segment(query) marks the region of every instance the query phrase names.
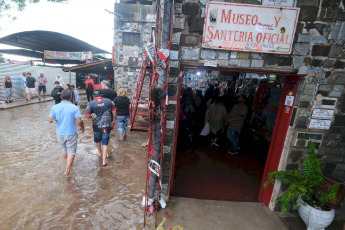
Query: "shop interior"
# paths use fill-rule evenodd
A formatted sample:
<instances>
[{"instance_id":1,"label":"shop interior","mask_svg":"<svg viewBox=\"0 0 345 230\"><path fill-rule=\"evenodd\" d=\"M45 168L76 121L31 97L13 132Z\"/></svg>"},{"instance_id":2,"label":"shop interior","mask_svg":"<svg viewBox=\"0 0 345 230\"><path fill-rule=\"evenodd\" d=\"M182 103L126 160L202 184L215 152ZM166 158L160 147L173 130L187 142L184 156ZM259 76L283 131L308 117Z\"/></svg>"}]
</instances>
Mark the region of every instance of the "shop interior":
<instances>
[{"instance_id":1,"label":"shop interior","mask_svg":"<svg viewBox=\"0 0 345 230\"><path fill-rule=\"evenodd\" d=\"M272 74L252 73L243 73L227 71L203 70L192 70L184 70L182 83L181 98L179 116L179 124L174 174L173 191L174 196L202 199L254 202L258 200L257 199L268 153L285 80L285 76ZM245 103L248 109L239 137L239 150L237 154L231 154L232 143L227 136L227 124L224 123L223 131L217 141L217 146L211 143L211 136L200 136L205 122L205 115L208 107L218 99L222 102L228 114L230 112L240 95L244 95L246 99Z\"/></svg>"}]
</instances>

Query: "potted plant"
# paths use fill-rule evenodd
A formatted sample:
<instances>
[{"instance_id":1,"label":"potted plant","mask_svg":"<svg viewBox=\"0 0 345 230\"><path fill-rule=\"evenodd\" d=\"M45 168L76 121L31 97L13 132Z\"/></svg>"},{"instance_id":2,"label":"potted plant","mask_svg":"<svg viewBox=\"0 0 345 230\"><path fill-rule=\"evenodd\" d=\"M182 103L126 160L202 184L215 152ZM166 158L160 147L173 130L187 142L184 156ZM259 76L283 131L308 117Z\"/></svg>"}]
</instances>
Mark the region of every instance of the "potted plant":
<instances>
[{"instance_id":1,"label":"potted plant","mask_svg":"<svg viewBox=\"0 0 345 230\"><path fill-rule=\"evenodd\" d=\"M269 173L267 181L263 184L265 189L270 184L274 184L276 180L280 181L283 184L289 185L289 187L276 201L281 204L281 213L284 214L291 210L298 210L301 217L309 229L324 229L334 220L334 210L326 205L326 203L330 203L335 200L339 187L339 183L336 183L328 189L325 193L321 194L317 191L322 187L324 180L324 176L321 169L319 160L316 155L316 149L314 144L310 140L308 145L309 149L309 156L305 158L303 165L303 169L301 172L295 169L286 171L274 171Z\"/></svg>"}]
</instances>

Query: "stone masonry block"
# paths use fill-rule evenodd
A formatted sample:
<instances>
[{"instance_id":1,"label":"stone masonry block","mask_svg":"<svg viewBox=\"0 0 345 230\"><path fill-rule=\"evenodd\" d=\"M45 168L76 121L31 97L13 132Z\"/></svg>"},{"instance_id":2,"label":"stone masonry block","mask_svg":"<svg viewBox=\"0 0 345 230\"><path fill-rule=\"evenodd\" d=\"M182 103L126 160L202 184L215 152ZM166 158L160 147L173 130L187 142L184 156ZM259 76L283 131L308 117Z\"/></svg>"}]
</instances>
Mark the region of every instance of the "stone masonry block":
<instances>
[{"instance_id":1,"label":"stone masonry block","mask_svg":"<svg viewBox=\"0 0 345 230\"><path fill-rule=\"evenodd\" d=\"M337 91L333 90L329 93L329 97L335 97L340 98L342 94L342 92Z\"/></svg>"},{"instance_id":2,"label":"stone masonry block","mask_svg":"<svg viewBox=\"0 0 345 230\"><path fill-rule=\"evenodd\" d=\"M182 54L181 56L182 60L198 60L199 58L199 54L200 48L195 48L185 47L180 48L182 49Z\"/></svg>"},{"instance_id":3,"label":"stone masonry block","mask_svg":"<svg viewBox=\"0 0 345 230\"><path fill-rule=\"evenodd\" d=\"M175 44L180 44L180 42L181 32L176 32L178 33L173 33L172 36L172 43Z\"/></svg>"},{"instance_id":4,"label":"stone masonry block","mask_svg":"<svg viewBox=\"0 0 345 230\"><path fill-rule=\"evenodd\" d=\"M296 55L300 55L304 56L308 55L309 51L309 44L307 43L296 43L294 46L293 50L293 54Z\"/></svg>"},{"instance_id":5,"label":"stone masonry block","mask_svg":"<svg viewBox=\"0 0 345 230\"><path fill-rule=\"evenodd\" d=\"M313 44L312 51L312 56L328 56L329 53L331 48L330 46L314 45Z\"/></svg>"},{"instance_id":6,"label":"stone masonry block","mask_svg":"<svg viewBox=\"0 0 345 230\"><path fill-rule=\"evenodd\" d=\"M182 9L182 13L186 15L189 15L194 16L199 14L199 10L200 10L199 6L196 4L186 3L188 4L183 5Z\"/></svg>"},{"instance_id":7,"label":"stone masonry block","mask_svg":"<svg viewBox=\"0 0 345 230\"><path fill-rule=\"evenodd\" d=\"M297 37L297 42L305 43L309 43L311 38L311 35L307 34L299 34L297 35L298 39Z\"/></svg>"},{"instance_id":8,"label":"stone masonry block","mask_svg":"<svg viewBox=\"0 0 345 230\"><path fill-rule=\"evenodd\" d=\"M332 67L335 62L335 61L328 59L327 59L323 62L323 66L326 67Z\"/></svg>"},{"instance_id":9,"label":"stone masonry block","mask_svg":"<svg viewBox=\"0 0 345 230\"><path fill-rule=\"evenodd\" d=\"M344 85L334 85L333 91L334 90L335 91L342 92L344 89Z\"/></svg>"},{"instance_id":10,"label":"stone masonry block","mask_svg":"<svg viewBox=\"0 0 345 230\"><path fill-rule=\"evenodd\" d=\"M174 17L173 28L178 29L182 29L183 31L184 27L185 21L185 16L181 15L175 15Z\"/></svg>"},{"instance_id":11,"label":"stone masonry block","mask_svg":"<svg viewBox=\"0 0 345 230\"><path fill-rule=\"evenodd\" d=\"M265 64L268 65L273 65L277 64L278 60L278 59L277 55L271 54L270 54L266 56L265 60Z\"/></svg>"},{"instance_id":12,"label":"stone masonry block","mask_svg":"<svg viewBox=\"0 0 345 230\"><path fill-rule=\"evenodd\" d=\"M345 62L340 61L336 61L333 66L334 66L335 69L343 69L345 66Z\"/></svg>"},{"instance_id":13,"label":"stone masonry block","mask_svg":"<svg viewBox=\"0 0 345 230\"><path fill-rule=\"evenodd\" d=\"M218 53L214 50L201 50L201 59L212 59L212 60L216 59L216 54Z\"/></svg>"},{"instance_id":14,"label":"stone masonry block","mask_svg":"<svg viewBox=\"0 0 345 230\"><path fill-rule=\"evenodd\" d=\"M330 51L329 53L329 57L332 58L345 58L345 47L343 46L332 46Z\"/></svg>"},{"instance_id":15,"label":"stone masonry block","mask_svg":"<svg viewBox=\"0 0 345 230\"><path fill-rule=\"evenodd\" d=\"M299 21L315 21L317 18L317 16L319 8L318 6L304 6L300 7ZM298 1L301 2L303 1Z\"/></svg>"},{"instance_id":16,"label":"stone masonry block","mask_svg":"<svg viewBox=\"0 0 345 230\"><path fill-rule=\"evenodd\" d=\"M263 67L264 63L264 60L257 60L253 59L251 62L251 67L258 68L259 68Z\"/></svg>"},{"instance_id":17,"label":"stone masonry block","mask_svg":"<svg viewBox=\"0 0 345 230\"><path fill-rule=\"evenodd\" d=\"M280 57L278 60L278 66L291 66L292 64L292 58L290 57Z\"/></svg>"},{"instance_id":18,"label":"stone masonry block","mask_svg":"<svg viewBox=\"0 0 345 230\"><path fill-rule=\"evenodd\" d=\"M250 55L250 53L246 52L238 52L237 57L239 59L249 59Z\"/></svg>"},{"instance_id":19,"label":"stone masonry block","mask_svg":"<svg viewBox=\"0 0 345 230\"><path fill-rule=\"evenodd\" d=\"M229 56L229 53L220 52L219 54L218 52L218 59L221 60L228 60Z\"/></svg>"},{"instance_id":20,"label":"stone masonry block","mask_svg":"<svg viewBox=\"0 0 345 230\"><path fill-rule=\"evenodd\" d=\"M175 3L174 6L174 13L177 14L182 14L182 3Z\"/></svg>"},{"instance_id":21,"label":"stone masonry block","mask_svg":"<svg viewBox=\"0 0 345 230\"><path fill-rule=\"evenodd\" d=\"M312 36L312 43L319 44L324 44L326 42L326 38L323 36Z\"/></svg>"},{"instance_id":22,"label":"stone masonry block","mask_svg":"<svg viewBox=\"0 0 345 230\"><path fill-rule=\"evenodd\" d=\"M202 34L203 30L204 22L204 18L193 17L191 18L192 17L188 18L189 33L190 32L196 32L200 34Z\"/></svg>"},{"instance_id":23,"label":"stone masonry block","mask_svg":"<svg viewBox=\"0 0 345 230\"><path fill-rule=\"evenodd\" d=\"M293 63L294 69L296 69L303 65L304 59L304 57L300 56L295 56L293 59Z\"/></svg>"}]
</instances>

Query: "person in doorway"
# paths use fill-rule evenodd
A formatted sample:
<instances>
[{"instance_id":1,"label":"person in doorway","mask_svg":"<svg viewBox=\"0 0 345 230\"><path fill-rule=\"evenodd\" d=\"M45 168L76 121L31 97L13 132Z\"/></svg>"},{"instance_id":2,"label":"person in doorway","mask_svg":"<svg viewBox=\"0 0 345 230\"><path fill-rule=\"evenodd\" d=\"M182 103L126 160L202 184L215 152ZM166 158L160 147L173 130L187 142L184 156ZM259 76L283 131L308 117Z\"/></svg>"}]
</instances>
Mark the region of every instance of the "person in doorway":
<instances>
[{"instance_id":1,"label":"person in doorway","mask_svg":"<svg viewBox=\"0 0 345 230\"><path fill-rule=\"evenodd\" d=\"M228 153L233 154L238 154L239 149L239 145L238 138L240 133L246 116L248 112L248 108L246 104L246 97L242 95L240 96L239 96L237 100L238 102L231 110L228 117L228 121L229 123L227 131L227 136L232 143L233 145L232 149L233 150L229 149Z\"/></svg>"},{"instance_id":2,"label":"person in doorway","mask_svg":"<svg viewBox=\"0 0 345 230\"><path fill-rule=\"evenodd\" d=\"M31 97L35 94L38 98L40 102L41 100L40 95L36 92L37 84L37 82L35 78L31 76L31 73L27 73L26 83L27 91L26 90L27 94L27 100L25 101L29 102L31 99Z\"/></svg>"},{"instance_id":3,"label":"person in doorway","mask_svg":"<svg viewBox=\"0 0 345 230\"><path fill-rule=\"evenodd\" d=\"M117 95L116 91L110 88L110 84L109 81L103 80L101 83L102 89L101 91L104 98L107 98L111 100L112 102L117 96Z\"/></svg>"},{"instance_id":4,"label":"person in doorway","mask_svg":"<svg viewBox=\"0 0 345 230\"><path fill-rule=\"evenodd\" d=\"M127 92L125 88L120 88L119 91L119 96L116 97L113 102L114 102L116 110L116 120L117 125L119 134L120 136L120 140L118 141L122 142L126 139L127 127L128 120L129 116L129 111L130 101L127 96Z\"/></svg>"},{"instance_id":5,"label":"person in doorway","mask_svg":"<svg viewBox=\"0 0 345 230\"><path fill-rule=\"evenodd\" d=\"M61 76L59 75L58 74L54 81L54 85L56 81L59 81L59 84L63 89L65 86L64 82Z\"/></svg>"},{"instance_id":6,"label":"person in doorway","mask_svg":"<svg viewBox=\"0 0 345 230\"><path fill-rule=\"evenodd\" d=\"M65 177L71 177L71 168L76 154L78 137L77 130L77 124L79 125L81 133L85 132L84 131L84 123L82 119L81 120L81 115L78 107L74 105L70 102L72 95L71 91L67 90L63 90L61 93L62 102L56 105L54 105L52 109L48 118L48 122L52 124L55 119L57 122L56 133L58 142L62 150L62 155L66 162L66 169L64 173Z\"/></svg>"},{"instance_id":7,"label":"person in doorway","mask_svg":"<svg viewBox=\"0 0 345 230\"><path fill-rule=\"evenodd\" d=\"M40 76L38 78L38 93L39 97L41 93L43 90L43 98L45 98L46 88L47 79L42 72L41 74L40 72Z\"/></svg>"},{"instance_id":8,"label":"person in doorway","mask_svg":"<svg viewBox=\"0 0 345 230\"><path fill-rule=\"evenodd\" d=\"M60 82L58 81L56 81L54 82L55 86L51 93L51 94L55 101L55 104L59 104L61 101L61 93L64 89L60 86Z\"/></svg>"},{"instance_id":9,"label":"person in doorway","mask_svg":"<svg viewBox=\"0 0 345 230\"><path fill-rule=\"evenodd\" d=\"M6 100L5 102L7 103L12 102L13 90L13 84L11 78L10 80L10 76L6 76L4 80L3 79L3 84L5 91L5 96Z\"/></svg>"},{"instance_id":10,"label":"person in doorway","mask_svg":"<svg viewBox=\"0 0 345 230\"><path fill-rule=\"evenodd\" d=\"M22 83L25 90L25 98L26 102L28 98L27 96L27 94L28 88L27 90L26 83L27 73L25 72L23 72Z\"/></svg>"},{"instance_id":11,"label":"person in doorway","mask_svg":"<svg viewBox=\"0 0 345 230\"><path fill-rule=\"evenodd\" d=\"M93 99L94 82L94 81L91 76L92 75L88 75L86 81L85 80L86 90L87 98L88 102L92 101Z\"/></svg>"},{"instance_id":12,"label":"person in doorway","mask_svg":"<svg viewBox=\"0 0 345 230\"><path fill-rule=\"evenodd\" d=\"M71 89L74 93L74 103L77 107L77 105L79 101L79 94L77 90L76 90L74 85L71 85Z\"/></svg>"},{"instance_id":13,"label":"person in doorway","mask_svg":"<svg viewBox=\"0 0 345 230\"><path fill-rule=\"evenodd\" d=\"M95 100L91 101L87 107L85 117L89 118L93 118L93 121L94 141L98 150L98 155L100 158L103 154L103 166L106 166L107 164L106 158L108 153L108 144L110 136L110 133L113 127L111 120L111 116L112 112L115 117L115 107L111 100L107 98L103 98L100 90L94 90L94 96ZM96 114L92 117L91 114ZM103 146L103 151L101 150Z\"/></svg>"},{"instance_id":14,"label":"person in doorway","mask_svg":"<svg viewBox=\"0 0 345 230\"><path fill-rule=\"evenodd\" d=\"M217 142L221 134L224 130L225 124L227 121L227 117L228 115L225 106L224 106L220 97L217 97L214 104L211 104L206 113L205 118L205 125L207 121L209 123L211 135L211 145L217 146L218 148L219 144Z\"/></svg>"}]
</instances>

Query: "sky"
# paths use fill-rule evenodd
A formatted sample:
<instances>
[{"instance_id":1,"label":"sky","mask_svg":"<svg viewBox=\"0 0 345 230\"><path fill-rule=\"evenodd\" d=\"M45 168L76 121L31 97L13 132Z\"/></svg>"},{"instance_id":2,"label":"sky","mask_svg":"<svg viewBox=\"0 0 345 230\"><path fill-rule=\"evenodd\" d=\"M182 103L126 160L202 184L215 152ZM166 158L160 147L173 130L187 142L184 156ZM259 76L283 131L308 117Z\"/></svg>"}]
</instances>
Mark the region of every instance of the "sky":
<instances>
[{"instance_id":1,"label":"sky","mask_svg":"<svg viewBox=\"0 0 345 230\"><path fill-rule=\"evenodd\" d=\"M0 38L10 34L23 31L42 30L52 31L66 34L79 39L97 47L111 52L113 40L114 15L107 12L105 8L113 13L115 0L70 0L66 3L52 3L45 0L40 0L40 3L32 4L28 4L23 12L12 12L12 16L16 16L17 20L11 21L4 17L0 19L1 30L0 31ZM0 44L0 49L5 49L10 47Z\"/></svg>"}]
</instances>

